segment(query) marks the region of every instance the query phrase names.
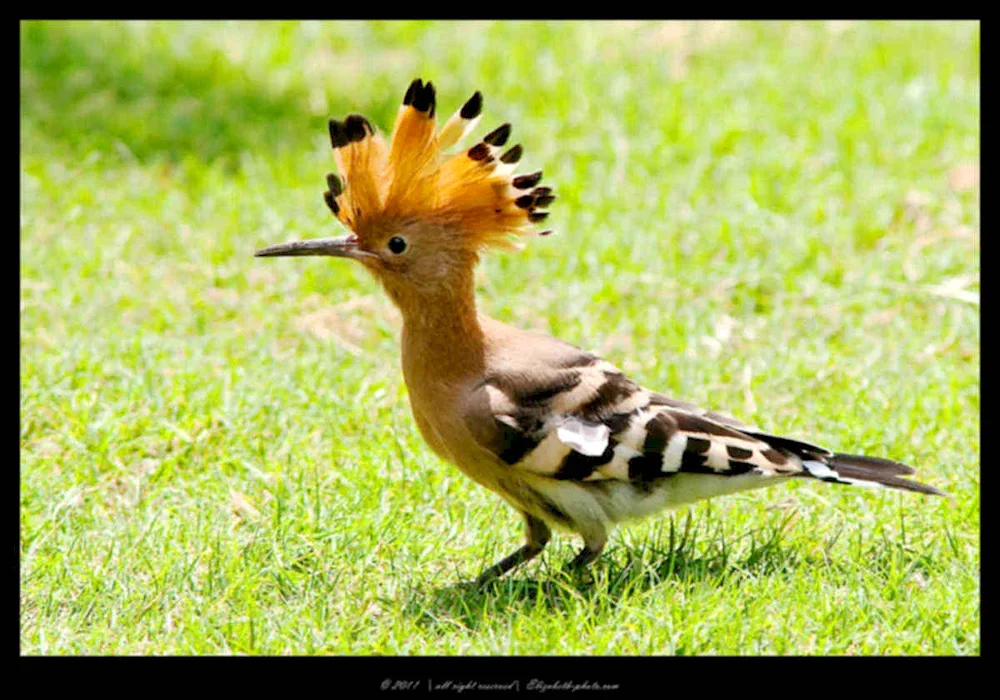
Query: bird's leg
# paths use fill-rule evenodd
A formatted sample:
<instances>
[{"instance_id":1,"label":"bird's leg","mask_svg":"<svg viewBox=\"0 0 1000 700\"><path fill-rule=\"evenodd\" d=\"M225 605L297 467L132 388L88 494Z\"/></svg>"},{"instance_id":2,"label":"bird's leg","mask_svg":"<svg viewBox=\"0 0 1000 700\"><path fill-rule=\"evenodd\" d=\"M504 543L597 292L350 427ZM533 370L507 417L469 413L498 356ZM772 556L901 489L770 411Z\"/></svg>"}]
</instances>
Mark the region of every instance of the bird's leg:
<instances>
[{"instance_id":1,"label":"bird's leg","mask_svg":"<svg viewBox=\"0 0 1000 700\"><path fill-rule=\"evenodd\" d=\"M542 552L551 537L551 530L545 522L527 513L522 513L525 519L526 529L526 544L513 553L487 569L480 575L476 582L478 586L482 586L501 576L510 570L532 559Z\"/></svg>"},{"instance_id":2,"label":"bird's leg","mask_svg":"<svg viewBox=\"0 0 1000 700\"><path fill-rule=\"evenodd\" d=\"M606 537L591 537L585 539L584 547L566 566L566 570L577 571L583 570L601 554L606 544Z\"/></svg>"}]
</instances>

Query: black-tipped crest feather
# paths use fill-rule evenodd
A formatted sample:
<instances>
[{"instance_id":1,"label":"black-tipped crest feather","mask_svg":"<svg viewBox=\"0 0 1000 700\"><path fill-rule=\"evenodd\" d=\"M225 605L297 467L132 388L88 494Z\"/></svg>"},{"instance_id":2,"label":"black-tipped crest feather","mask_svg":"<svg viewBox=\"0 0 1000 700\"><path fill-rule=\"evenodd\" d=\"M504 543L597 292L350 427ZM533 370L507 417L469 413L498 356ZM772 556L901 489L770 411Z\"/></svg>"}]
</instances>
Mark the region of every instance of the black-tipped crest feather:
<instances>
[{"instance_id":1,"label":"black-tipped crest feather","mask_svg":"<svg viewBox=\"0 0 1000 700\"><path fill-rule=\"evenodd\" d=\"M483 101L481 93L477 90L462 107L460 111L460 115L462 119L469 120L473 119L481 113Z\"/></svg>"},{"instance_id":2,"label":"black-tipped crest feather","mask_svg":"<svg viewBox=\"0 0 1000 700\"><path fill-rule=\"evenodd\" d=\"M523 150L521 145L517 144L506 152L500 157L500 161L507 164L517 163L522 156Z\"/></svg>"},{"instance_id":3,"label":"black-tipped crest feather","mask_svg":"<svg viewBox=\"0 0 1000 700\"><path fill-rule=\"evenodd\" d=\"M503 146L509 138L511 131L511 126L509 123L505 123L485 136L482 140L486 143L495 146Z\"/></svg>"}]
</instances>

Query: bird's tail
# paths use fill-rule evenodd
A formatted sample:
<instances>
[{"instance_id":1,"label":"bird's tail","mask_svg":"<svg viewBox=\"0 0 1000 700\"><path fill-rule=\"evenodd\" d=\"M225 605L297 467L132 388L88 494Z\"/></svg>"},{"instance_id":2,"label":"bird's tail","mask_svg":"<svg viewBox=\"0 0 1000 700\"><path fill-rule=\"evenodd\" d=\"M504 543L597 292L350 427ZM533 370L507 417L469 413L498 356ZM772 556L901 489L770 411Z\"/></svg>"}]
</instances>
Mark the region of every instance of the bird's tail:
<instances>
[{"instance_id":1,"label":"bird's tail","mask_svg":"<svg viewBox=\"0 0 1000 700\"><path fill-rule=\"evenodd\" d=\"M833 452L813 444L757 431L745 431L783 453L797 456L801 460L803 471L796 475L834 483L905 490L926 494L946 496L944 492L925 484L903 478L916 473L913 468L903 463L881 458Z\"/></svg>"},{"instance_id":2,"label":"bird's tail","mask_svg":"<svg viewBox=\"0 0 1000 700\"><path fill-rule=\"evenodd\" d=\"M840 453L835 453L820 459L803 459L803 467L808 475L821 480L836 483L875 487L883 487L934 495L947 495L932 486L903 478L914 473L914 469L902 463L880 458Z\"/></svg>"}]
</instances>

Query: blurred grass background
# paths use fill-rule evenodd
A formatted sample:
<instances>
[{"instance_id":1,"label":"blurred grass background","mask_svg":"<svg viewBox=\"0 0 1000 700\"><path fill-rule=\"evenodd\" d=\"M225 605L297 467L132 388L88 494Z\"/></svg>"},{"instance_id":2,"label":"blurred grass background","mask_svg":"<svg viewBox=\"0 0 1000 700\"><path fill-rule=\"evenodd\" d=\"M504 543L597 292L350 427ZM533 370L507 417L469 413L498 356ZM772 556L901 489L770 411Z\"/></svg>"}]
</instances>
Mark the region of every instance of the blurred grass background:
<instances>
[{"instance_id":1,"label":"blurred grass background","mask_svg":"<svg viewBox=\"0 0 1000 700\"><path fill-rule=\"evenodd\" d=\"M22 653L753 654L975 654L979 652L979 23L312 22L300 23L24 22L21 26L21 361L20 620ZM463 584L520 542L515 513L430 454L414 429L398 367L398 315L364 271L338 260L255 261L259 245L338 233L322 199L324 173L333 169L325 121L357 110L387 130L408 82L418 76L436 83L440 115L448 115L477 88L486 96L482 133L507 120L525 149L523 172L541 167L560 196L549 221L560 234L485 261L480 279L481 308L508 322L547 331L603 354L650 387L732 413L769 430L918 465L920 478L954 494L952 500L797 483L712 501L618 531L588 587L564 580L554 571L577 547L569 536L490 592Z\"/></svg>"}]
</instances>

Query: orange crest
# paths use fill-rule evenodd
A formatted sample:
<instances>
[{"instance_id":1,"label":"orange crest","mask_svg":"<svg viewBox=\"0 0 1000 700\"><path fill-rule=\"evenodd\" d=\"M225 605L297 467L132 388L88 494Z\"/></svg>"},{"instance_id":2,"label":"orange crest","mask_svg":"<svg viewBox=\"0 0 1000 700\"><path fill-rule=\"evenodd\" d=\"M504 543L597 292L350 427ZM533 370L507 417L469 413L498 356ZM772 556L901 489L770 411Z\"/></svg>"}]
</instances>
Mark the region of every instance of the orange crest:
<instances>
[{"instance_id":1,"label":"orange crest","mask_svg":"<svg viewBox=\"0 0 1000 700\"><path fill-rule=\"evenodd\" d=\"M417 79L411 84L400 108L389 147L364 116L350 115L342 122L330 120L330 135L337 165L344 178L343 182L334 174L327 175L329 190L325 194L326 202L337 218L363 240L391 234L393 230L416 221L453 231L473 249L491 246L518 248L516 236L546 234L550 231L535 231L532 225L545 219L549 213L537 210L548 206L555 198L549 187L536 187L542 172L518 176L512 175L523 151L519 144L500 154L511 132L510 124L503 124L470 149L448 156L443 152L468 134L479 120L483 99L478 91L436 132L434 87Z\"/></svg>"}]
</instances>

